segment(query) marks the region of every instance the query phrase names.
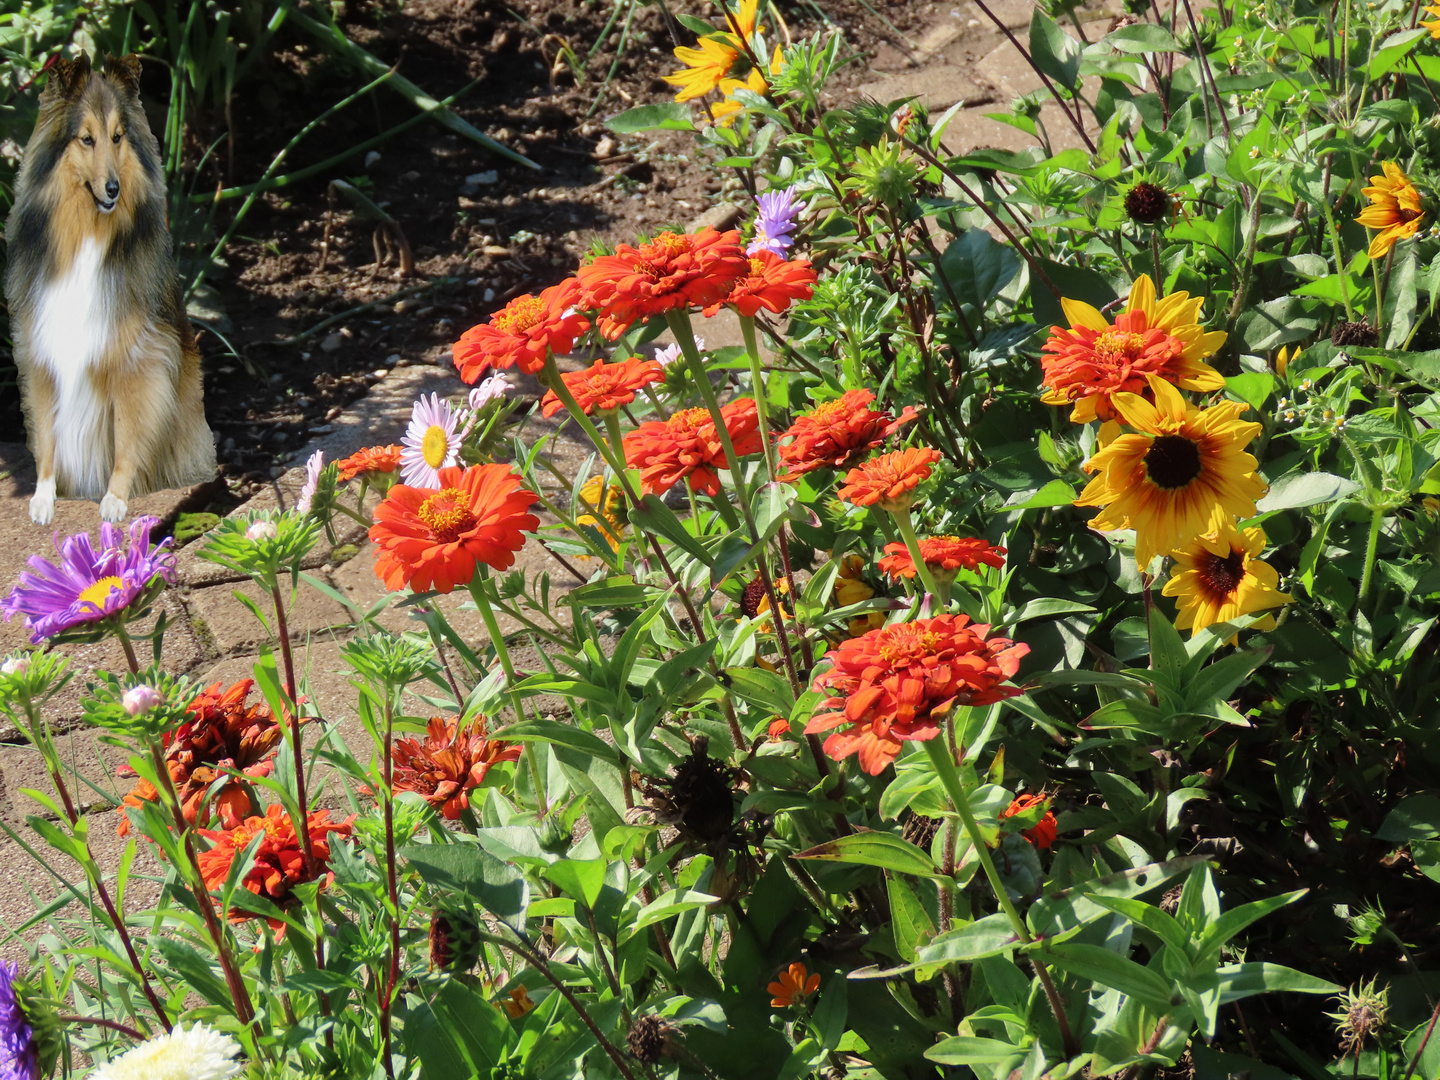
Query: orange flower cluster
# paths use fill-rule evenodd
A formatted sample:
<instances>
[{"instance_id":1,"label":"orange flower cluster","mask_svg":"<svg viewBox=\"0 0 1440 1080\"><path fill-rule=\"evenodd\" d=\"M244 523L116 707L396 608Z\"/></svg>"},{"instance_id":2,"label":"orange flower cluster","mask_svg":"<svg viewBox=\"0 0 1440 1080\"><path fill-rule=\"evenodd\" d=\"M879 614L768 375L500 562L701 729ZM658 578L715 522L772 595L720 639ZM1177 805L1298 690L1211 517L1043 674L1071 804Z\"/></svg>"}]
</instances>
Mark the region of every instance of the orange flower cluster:
<instances>
[{"instance_id":1,"label":"orange flower cluster","mask_svg":"<svg viewBox=\"0 0 1440 1080\"><path fill-rule=\"evenodd\" d=\"M728 467L717 429L708 411L702 407L675 412L667 421L648 421L624 436L623 444L627 466L640 470L643 493L662 494L681 480L688 478L693 489L713 496L720 492L720 483L716 471ZM721 414L737 455L744 456L762 450L755 400L746 397L723 406Z\"/></svg>"},{"instance_id":2,"label":"orange flower cluster","mask_svg":"<svg viewBox=\"0 0 1440 1080\"><path fill-rule=\"evenodd\" d=\"M898 756L903 740L925 741L939 734L939 720L954 706L986 705L1020 693L1018 688L1001 685L1014 674L1030 647L999 637L987 638L988 624L970 624L967 616L946 615L883 627L847 641L825 655L832 666L814 680L812 689L829 693L805 729L806 734L832 732L824 743L824 751L837 761L856 753L863 770L876 776Z\"/></svg>"},{"instance_id":3,"label":"orange flower cluster","mask_svg":"<svg viewBox=\"0 0 1440 1080\"><path fill-rule=\"evenodd\" d=\"M571 349L576 338L590 328L590 321L575 309L581 304L580 283L572 278L544 290L537 296L527 294L517 297L492 316L490 322L469 329L452 348L453 361L464 382L474 384L490 368L508 368L518 365L522 372L534 374L543 368L548 351L563 353Z\"/></svg>"},{"instance_id":4,"label":"orange flower cluster","mask_svg":"<svg viewBox=\"0 0 1440 1080\"><path fill-rule=\"evenodd\" d=\"M766 989L772 996L772 1007L781 1008L802 1004L807 997L818 990L821 980L819 974L808 974L805 964L798 961L789 965L788 969L779 973L776 981L769 983Z\"/></svg>"},{"instance_id":5,"label":"orange flower cluster","mask_svg":"<svg viewBox=\"0 0 1440 1080\"><path fill-rule=\"evenodd\" d=\"M242 888L282 908L289 899L293 887L325 876L327 884L331 877L328 871L331 835L346 838L352 836L354 816L342 822L331 822L328 809L310 812L307 825L316 863L307 868L301 843L288 812L279 803L269 806L264 816L252 816L235 826L221 831L199 830L201 836L213 841L213 846L198 856L199 868L207 888L213 891L223 887L235 860L243 855L259 835L265 835L254 852L254 864L240 882ZM232 906L230 916L235 922L257 917L237 901ZM269 918L270 926L283 934L285 923Z\"/></svg>"},{"instance_id":6,"label":"orange flower cluster","mask_svg":"<svg viewBox=\"0 0 1440 1080\"><path fill-rule=\"evenodd\" d=\"M1054 814L1048 808L1050 799L1039 795L1020 795L1001 814L1002 831L1004 820L1039 807L1047 807L1039 822L1033 827L1021 830L1021 835L1039 850L1049 850L1053 845L1058 835L1058 824Z\"/></svg>"},{"instance_id":7,"label":"orange flower cluster","mask_svg":"<svg viewBox=\"0 0 1440 1080\"><path fill-rule=\"evenodd\" d=\"M862 454L882 444L884 440L918 415L913 407L907 407L897 420L889 412L873 410L870 406L876 396L867 389L852 389L798 417L781 437L779 457L789 470L779 478L788 482L819 468L845 468Z\"/></svg>"},{"instance_id":8,"label":"orange flower cluster","mask_svg":"<svg viewBox=\"0 0 1440 1080\"><path fill-rule=\"evenodd\" d=\"M519 745L486 738L488 722L480 716L462 731L456 719L432 718L428 723L426 740L411 738L399 740L392 749L394 793L410 791L420 794L430 806L440 810L447 820L457 820L468 805L470 792L482 783L492 767L503 762L518 760L522 752Z\"/></svg>"},{"instance_id":9,"label":"orange flower cluster","mask_svg":"<svg viewBox=\"0 0 1440 1080\"><path fill-rule=\"evenodd\" d=\"M638 390L665 379L663 366L657 361L636 356L610 364L598 359L589 369L561 375L562 380L584 413L589 416L595 409L603 412L613 410L634 401ZM565 407L553 389L541 398L541 410L544 417L551 417Z\"/></svg>"},{"instance_id":10,"label":"orange flower cluster","mask_svg":"<svg viewBox=\"0 0 1440 1080\"><path fill-rule=\"evenodd\" d=\"M338 461L339 481L343 483L362 475L392 474L398 471L401 463L400 458L403 448L398 444L363 448L350 456Z\"/></svg>"},{"instance_id":11,"label":"orange flower cluster","mask_svg":"<svg viewBox=\"0 0 1440 1080\"><path fill-rule=\"evenodd\" d=\"M600 312L598 326L607 340L614 340L634 323L676 309L719 304L728 297L737 280L750 273L750 260L744 253L737 231L718 232L709 226L692 235L664 232L639 248L620 243L614 255L601 256L577 271L583 306Z\"/></svg>"},{"instance_id":12,"label":"orange flower cluster","mask_svg":"<svg viewBox=\"0 0 1440 1080\"><path fill-rule=\"evenodd\" d=\"M222 692L220 681L206 688L186 707L190 716L175 732L164 735L166 765L178 794L186 822L193 824L207 824L212 812L225 829L236 826L250 807L250 797L241 782L233 778L223 785L206 808L204 796L227 768L254 778L268 777L273 769L272 754L284 735L269 709L261 703L245 704L255 682L245 678ZM123 810L157 800L157 792L148 780L139 780L122 801L118 834L123 837L129 835L130 823ZM121 775L135 775L125 767Z\"/></svg>"},{"instance_id":13,"label":"orange flower cluster","mask_svg":"<svg viewBox=\"0 0 1440 1080\"><path fill-rule=\"evenodd\" d=\"M937 579L946 578L951 580L959 569L975 570L982 564L999 569L1003 567L1006 548L993 546L981 539L945 535L921 539L918 544L921 557ZM884 549L886 555L878 561L879 569L893 579L916 577L916 569L907 546L902 542L887 544Z\"/></svg>"},{"instance_id":14,"label":"orange flower cluster","mask_svg":"<svg viewBox=\"0 0 1440 1080\"><path fill-rule=\"evenodd\" d=\"M479 561L501 571L514 563L514 553L524 545L524 534L539 528L539 518L528 512L539 496L523 487L523 479L503 463L439 470L439 489L418 488L398 483L378 506L368 535L379 549L374 571L391 592L407 585L416 591L449 592L472 581Z\"/></svg>"},{"instance_id":15,"label":"orange flower cluster","mask_svg":"<svg viewBox=\"0 0 1440 1080\"><path fill-rule=\"evenodd\" d=\"M817 276L807 259L788 261L773 252L761 249L748 257L748 271L735 281L728 295L723 299L705 307L703 313L708 318L718 313L722 305L732 306L741 316L754 317L762 307L773 313L784 313L794 300L808 300L812 295Z\"/></svg>"},{"instance_id":16,"label":"orange flower cluster","mask_svg":"<svg viewBox=\"0 0 1440 1080\"><path fill-rule=\"evenodd\" d=\"M879 456L848 472L838 493L840 498L862 507L876 505L890 513L908 509L913 499L912 491L931 474L931 467L943 458L939 451L929 448L912 448Z\"/></svg>"}]
</instances>

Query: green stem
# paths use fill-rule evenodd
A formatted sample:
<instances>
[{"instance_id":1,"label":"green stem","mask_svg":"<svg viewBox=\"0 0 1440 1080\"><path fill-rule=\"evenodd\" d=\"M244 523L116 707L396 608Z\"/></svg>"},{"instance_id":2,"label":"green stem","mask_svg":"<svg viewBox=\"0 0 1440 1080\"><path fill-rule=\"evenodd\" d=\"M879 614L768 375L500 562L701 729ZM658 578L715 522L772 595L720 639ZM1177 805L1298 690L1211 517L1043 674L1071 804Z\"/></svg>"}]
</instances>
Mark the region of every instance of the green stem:
<instances>
[{"instance_id":1,"label":"green stem","mask_svg":"<svg viewBox=\"0 0 1440 1080\"><path fill-rule=\"evenodd\" d=\"M739 320L751 370L753 395L756 403L758 419L763 438L764 453L768 476L771 481L775 481L778 471L775 447L769 436L770 429L768 413L768 405L764 375L761 363L754 318L741 316Z\"/></svg>"},{"instance_id":2,"label":"green stem","mask_svg":"<svg viewBox=\"0 0 1440 1080\"><path fill-rule=\"evenodd\" d=\"M908 550L920 580L927 591L939 597L941 593L928 564L924 561L908 506L891 511L901 536Z\"/></svg>"},{"instance_id":3,"label":"green stem","mask_svg":"<svg viewBox=\"0 0 1440 1080\"><path fill-rule=\"evenodd\" d=\"M523 700L516 686L515 670L505 642L490 604L487 591L488 569L470 581L469 589L484 622L492 644L505 676L517 722L523 722L526 718ZM527 739L522 745L522 751L530 771L535 788L537 804L541 818L545 817L548 811L540 769L533 750L533 743Z\"/></svg>"},{"instance_id":4,"label":"green stem","mask_svg":"<svg viewBox=\"0 0 1440 1080\"><path fill-rule=\"evenodd\" d=\"M126 660L132 674L138 674L140 666L134 650L132 641L122 623L117 621L114 625L116 634L124 652Z\"/></svg>"},{"instance_id":5,"label":"green stem","mask_svg":"<svg viewBox=\"0 0 1440 1080\"><path fill-rule=\"evenodd\" d=\"M1348 285L1348 270L1332 208L1327 182L1321 202L1335 256L1337 272L1340 281L1342 301L1346 311L1347 322L1354 322L1355 318ZM1326 174L1330 173L1330 162L1327 158Z\"/></svg>"},{"instance_id":6,"label":"green stem","mask_svg":"<svg viewBox=\"0 0 1440 1080\"><path fill-rule=\"evenodd\" d=\"M1382 528L1384 515L1384 507L1378 506L1373 509L1365 557L1364 567L1358 595L1357 602L1363 602L1367 595L1371 584L1376 557L1379 536Z\"/></svg>"}]
</instances>

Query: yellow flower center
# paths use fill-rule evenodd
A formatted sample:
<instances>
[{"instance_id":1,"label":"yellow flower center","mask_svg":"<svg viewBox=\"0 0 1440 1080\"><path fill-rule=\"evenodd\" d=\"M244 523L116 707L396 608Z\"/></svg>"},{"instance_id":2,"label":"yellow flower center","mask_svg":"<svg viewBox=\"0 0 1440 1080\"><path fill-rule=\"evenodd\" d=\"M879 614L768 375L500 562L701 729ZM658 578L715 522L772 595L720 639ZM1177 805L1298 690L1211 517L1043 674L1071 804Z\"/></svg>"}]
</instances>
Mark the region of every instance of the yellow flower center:
<instances>
[{"instance_id":1,"label":"yellow flower center","mask_svg":"<svg viewBox=\"0 0 1440 1080\"><path fill-rule=\"evenodd\" d=\"M89 603L100 609L104 608L104 602L108 599L112 592L123 589L124 584L121 578L112 575L100 579L80 593L77 599L82 603Z\"/></svg>"},{"instance_id":2,"label":"yellow flower center","mask_svg":"<svg viewBox=\"0 0 1440 1080\"><path fill-rule=\"evenodd\" d=\"M1232 548L1228 557L1221 557L1207 551L1197 564L1197 569L1206 592L1215 599L1228 599L1234 595L1244 580L1245 574L1246 552Z\"/></svg>"},{"instance_id":3,"label":"yellow flower center","mask_svg":"<svg viewBox=\"0 0 1440 1080\"><path fill-rule=\"evenodd\" d=\"M672 415L670 422L671 430L682 431L688 431L696 429L708 422L710 418L709 410L702 408L693 408L678 411Z\"/></svg>"},{"instance_id":4,"label":"yellow flower center","mask_svg":"<svg viewBox=\"0 0 1440 1080\"><path fill-rule=\"evenodd\" d=\"M1138 333L1121 331L1112 329L1102 332L1097 336L1093 348L1096 355L1103 362L1110 365L1125 363L1133 363L1142 353L1144 346L1144 336Z\"/></svg>"},{"instance_id":5,"label":"yellow flower center","mask_svg":"<svg viewBox=\"0 0 1440 1080\"><path fill-rule=\"evenodd\" d=\"M751 276L758 277L764 277L765 265L763 261L756 257L751 257L749 261Z\"/></svg>"},{"instance_id":6,"label":"yellow flower center","mask_svg":"<svg viewBox=\"0 0 1440 1080\"><path fill-rule=\"evenodd\" d=\"M1143 457L1149 480L1164 491L1175 491L1184 488L1203 472L1203 465L1199 447L1191 439L1178 435L1161 435L1154 438L1151 447Z\"/></svg>"},{"instance_id":7,"label":"yellow flower center","mask_svg":"<svg viewBox=\"0 0 1440 1080\"><path fill-rule=\"evenodd\" d=\"M423 437L421 447L421 454L427 465L434 469L440 468L444 462L449 450L449 441L447 433L444 428L438 425L431 425L426 431Z\"/></svg>"},{"instance_id":8,"label":"yellow flower center","mask_svg":"<svg viewBox=\"0 0 1440 1080\"><path fill-rule=\"evenodd\" d=\"M505 333L520 334L526 332L543 321L546 305L540 298L532 296L525 296L516 299L492 317L491 325Z\"/></svg>"},{"instance_id":9,"label":"yellow flower center","mask_svg":"<svg viewBox=\"0 0 1440 1080\"><path fill-rule=\"evenodd\" d=\"M466 532L474 528L478 522L470 508L468 494L460 489L446 488L429 497L417 510L417 516L432 532L437 540L447 543L453 542Z\"/></svg>"},{"instance_id":10,"label":"yellow flower center","mask_svg":"<svg viewBox=\"0 0 1440 1080\"><path fill-rule=\"evenodd\" d=\"M941 640L940 635L930 632L922 631L911 625L902 625L887 629L878 645L878 654L889 664L896 665L921 659L934 654Z\"/></svg>"}]
</instances>

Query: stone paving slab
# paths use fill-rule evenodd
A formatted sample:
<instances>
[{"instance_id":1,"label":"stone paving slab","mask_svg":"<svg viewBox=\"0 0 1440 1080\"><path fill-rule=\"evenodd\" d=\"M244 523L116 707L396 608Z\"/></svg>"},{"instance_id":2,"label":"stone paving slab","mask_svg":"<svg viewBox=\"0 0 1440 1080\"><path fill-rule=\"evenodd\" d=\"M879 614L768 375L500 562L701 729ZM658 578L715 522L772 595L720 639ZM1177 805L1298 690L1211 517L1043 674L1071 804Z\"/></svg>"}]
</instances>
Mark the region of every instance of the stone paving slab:
<instances>
[{"instance_id":1,"label":"stone paving slab","mask_svg":"<svg viewBox=\"0 0 1440 1080\"><path fill-rule=\"evenodd\" d=\"M134 781L116 778L116 771L129 757L123 750L102 743L96 730L83 727L55 736L55 744L64 769L63 778L79 811L85 813L97 808L105 811L129 789ZM18 828L28 815L49 816L49 811L22 791L31 788L53 798L51 780L41 755L27 744L0 744L0 819ZM73 775L78 771L89 784ZM101 789L98 793L90 784Z\"/></svg>"},{"instance_id":2,"label":"stone paving slab","mask_svg":"<svg viewBox=\"0 0 1440 1080\"><path fill-rule=\"evenodd\" d=\"M272 632L276 630L272 597L253 582L248 581L194 590L184 599L192 621L205 629L216 650L225 655L247 652L272 639ZM302 641L336 627L349 627L350 613L336 601L302 582L293 592L286 581L280 584L289 638ZM234 596L238 592L254 602L270 623L269 631Z\"/></svg>"}]
</instances>

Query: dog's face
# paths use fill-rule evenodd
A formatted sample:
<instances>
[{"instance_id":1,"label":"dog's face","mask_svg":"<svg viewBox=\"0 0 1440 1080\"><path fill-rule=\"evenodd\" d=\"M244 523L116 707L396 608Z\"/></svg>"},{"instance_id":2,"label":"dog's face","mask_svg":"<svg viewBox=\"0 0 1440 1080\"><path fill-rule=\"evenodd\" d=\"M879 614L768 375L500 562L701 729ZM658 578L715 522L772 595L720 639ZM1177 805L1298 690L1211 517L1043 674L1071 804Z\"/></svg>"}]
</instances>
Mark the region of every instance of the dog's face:
<instances>
[{"instance_id":1,"label":"dog's face","mask_svg":"<svg viewBox=\"0 0 1440 1080\"><path fill-rule=\"evenodd\" d=\"M75 62L59 60L48 91L50 109L55 113L59 137L65 140L56 179L84 190L99 215L106 215L134 205L141 179L132 138L127 137L133 124L144 125L144 115L138 101L139 61L134 55L118 60L107 58L103 71L93 71L86 56Z\"/></svg>"}]
</instances>

